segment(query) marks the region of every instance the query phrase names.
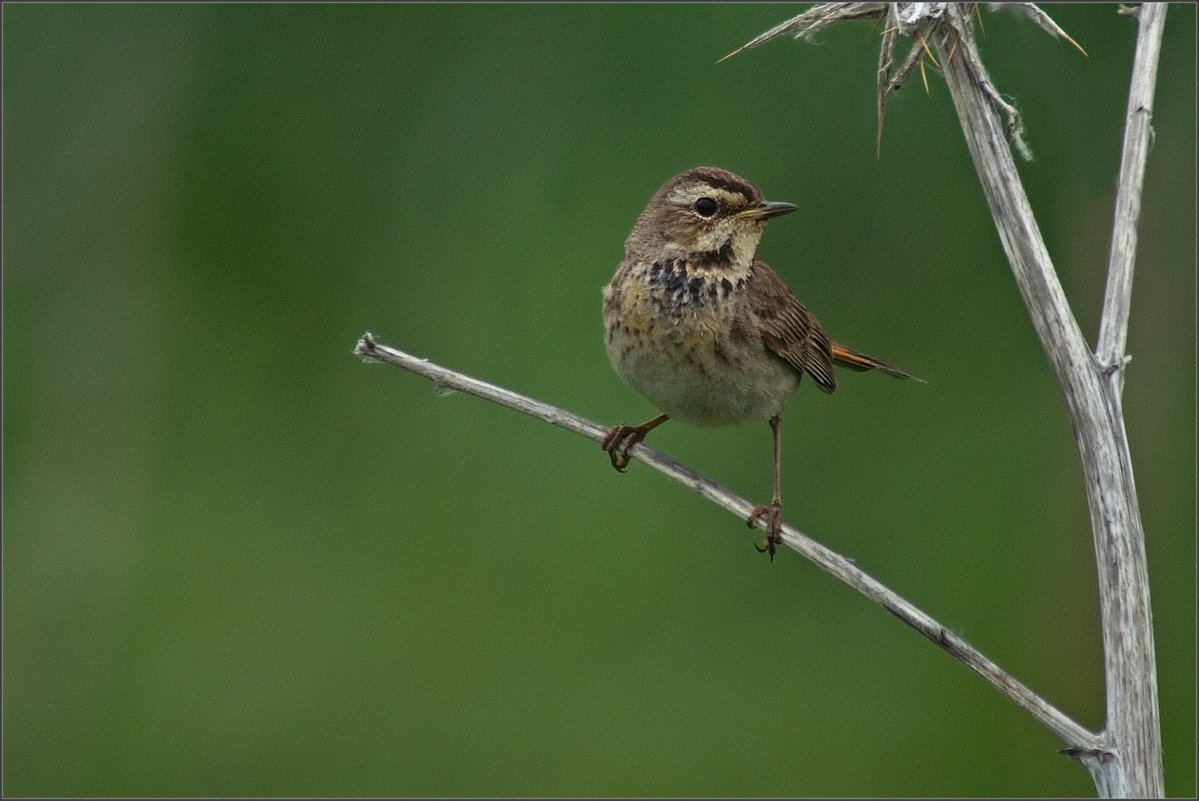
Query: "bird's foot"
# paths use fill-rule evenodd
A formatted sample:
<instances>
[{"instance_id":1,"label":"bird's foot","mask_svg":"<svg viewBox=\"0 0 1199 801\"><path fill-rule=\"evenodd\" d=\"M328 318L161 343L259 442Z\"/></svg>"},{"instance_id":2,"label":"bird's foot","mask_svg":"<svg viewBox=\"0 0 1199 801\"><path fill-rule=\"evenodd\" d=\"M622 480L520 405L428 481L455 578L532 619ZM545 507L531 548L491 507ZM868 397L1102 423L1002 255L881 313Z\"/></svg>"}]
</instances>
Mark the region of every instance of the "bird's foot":
<instances>
[{"instance_id":1,"label":"bird's foot","mask_svg":"<svg viewBox=\"0 0 1199 801\"><path fill-rule=\"evenodd\" d=\"M645 425L631 426L622 423L612 428L605 437L602 443L602 449L608 453L613 467L620 472L625 472L630 460L629 452L632 447L643 440L651 427Z\"/></svg>"},{"instance_id":2,"label":"bird's foot","mask_svg":"<svg viewBox=\"0 0 1199 801\"><path fill-rule=\"evenodd\" d=\"M781 533L781 520L782 506L781 502L776 500L767 505L761 505L755 508L747 519L747 525L752 528L760 522L766 523L767 533L762 545L754 545L760 553L769 553L772 562L778 545L782 540Z\"/></svg>"}]
</instances>

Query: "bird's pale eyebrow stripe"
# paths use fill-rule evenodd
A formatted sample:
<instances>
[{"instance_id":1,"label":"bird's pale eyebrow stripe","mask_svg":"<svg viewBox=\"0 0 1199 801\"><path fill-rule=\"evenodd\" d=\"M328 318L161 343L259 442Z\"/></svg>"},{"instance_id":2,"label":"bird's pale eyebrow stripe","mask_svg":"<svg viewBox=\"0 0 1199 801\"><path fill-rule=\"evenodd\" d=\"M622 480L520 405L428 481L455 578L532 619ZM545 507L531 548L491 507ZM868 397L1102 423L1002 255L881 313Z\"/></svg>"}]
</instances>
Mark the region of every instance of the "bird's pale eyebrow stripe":
<instances>
[{"instance_id":1,"label":"bird's pale eyebrow stripe","mask_svg":"<svg viewBox=\"0 0 1199 801\"><path fill-rule=\"evenodd\" d=\"M687 185L687 186L675 188L668 196L668 200L673 203L679 205L688 205L696 199L702 194L697 185Z\"/></svg>"},{"instance_id":2,"label":"bird's pale eyebrow stripe","mask_svg":"<svg viewBox=\"0 0 1199 801\"><path fill-rule=\"evenodd\" d=\"M749 191L744 189L738 189L736 185L728 182L722 182L719 186L712 182L706 182L685 185L677 188L670 193L667 199L674 204L685 206L704 196L714 196L718 198L720 194L733 195L752 202L753 198ZM719 193L712 192L713 189L720 189Z\"/></svg>"}]
</instances>

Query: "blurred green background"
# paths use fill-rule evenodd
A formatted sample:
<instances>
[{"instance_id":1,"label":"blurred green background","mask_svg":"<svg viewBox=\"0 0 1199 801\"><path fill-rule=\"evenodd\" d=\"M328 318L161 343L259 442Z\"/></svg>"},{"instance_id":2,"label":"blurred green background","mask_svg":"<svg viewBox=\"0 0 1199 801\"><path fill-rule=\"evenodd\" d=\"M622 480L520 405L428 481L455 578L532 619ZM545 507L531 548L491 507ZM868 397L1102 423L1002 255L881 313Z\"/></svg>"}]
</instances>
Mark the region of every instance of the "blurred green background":
<instances>
[{"instance_id":1,"label":"blurred green background","mask_svg":"<svg viewBox=\"0 0 1199 801\"><path fill-rule=\"evenodd\" d=\"M1093 795L1087 772L1056 751L1062 744L962 666L789 550L770 565L742 522L638 464L619 476L595 444L463 394L437 398L426 380L351 355L360 333L612 425L655 413L611 371L602 348L599 294L645 201L672 174L702 163L733 169L802 211L771 224L761 251L835 337L923 376L927 386L850 373L831 399L803 385L788 409L783 476L788 518L918 604L1084 724L1101 726L1103 687L1094 561L1078 461L1067 416L1004 259L940 75L915 76L888 106L881 159L875 157L874 79L879 35L866 24L845 25L803 45L781 40L717 65L716 59L799 9L766 5L29 5L4 8L4 657L4 792L8 795L802 795ZM1166 24L1135 287L1125 407L1150 557L1168 792L1194 795L1195 704L1195 10L1172 6ZM1135 25L1110 6L1051 7L1090 58L1011 14L986 12L982 51L998 87L1022 107L1036 160L1020 169L1079 324L1093 339L1101 299ZM768 426L699 430L679 424L656 430L650 443L753 499L766 500L771 482Z\"/></svg>"}]
</instances>

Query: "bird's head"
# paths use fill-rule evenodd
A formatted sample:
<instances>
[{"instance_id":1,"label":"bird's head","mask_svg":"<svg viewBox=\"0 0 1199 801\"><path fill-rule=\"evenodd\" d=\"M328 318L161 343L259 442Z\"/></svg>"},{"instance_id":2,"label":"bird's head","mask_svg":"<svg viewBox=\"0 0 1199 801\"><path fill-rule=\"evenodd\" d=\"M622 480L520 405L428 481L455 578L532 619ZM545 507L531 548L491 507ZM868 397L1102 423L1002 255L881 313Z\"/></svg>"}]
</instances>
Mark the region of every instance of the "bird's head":
<instances>
[{"instance_id":1,"label":"bird's head","mask_svg":"<svg viewBox=\"0 0 1199 801\"><path fill-rule=\"evenodd\" d=\"M755 186L731 172L711 167L698 167L675 176L657 191L639 218L627 243L629 254L644 259L655 253L661 258L682 258L696 266L727 266L736 269L748 269L767 220L796 210L796 206L788 203L766 201Z\"/></svg>"}]
</instances>

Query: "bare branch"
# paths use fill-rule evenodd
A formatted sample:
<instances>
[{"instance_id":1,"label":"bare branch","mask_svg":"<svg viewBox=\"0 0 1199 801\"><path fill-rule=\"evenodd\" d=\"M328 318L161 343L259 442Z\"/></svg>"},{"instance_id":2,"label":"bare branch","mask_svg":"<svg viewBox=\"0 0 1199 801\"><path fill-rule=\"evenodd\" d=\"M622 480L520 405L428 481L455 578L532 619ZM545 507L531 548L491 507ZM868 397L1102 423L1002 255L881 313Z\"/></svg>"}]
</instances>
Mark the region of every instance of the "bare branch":
<instances>
[{"instance_id":1,"label":"bare branch","mask_svg":"<svg viewBox=\"0 0 1199 801\"><path fill-rule=\"evenodd\" d=\"M1104 369L1090 352L1065 298L995 115L979 60L968 56L973 47L961 34L969 27L969 15L956 6L949 16L950 25L940 30L934 41L944 63L944 72L982 187L1023 300L1066 401L1082 463L1098 569L1105 663L1107 720L1104 734L1113 758L1092 760L1081 754L1101 794L1140 797L1160 797L1164 792L1152 619L1143 532L1119 400ZM959 57L948 59L948 53L955 47Z\"/></svg>"},{"instance_id":2,"label":"bare branch","mask_svg":"<svg viewBox=\"0 0 1199 801\"><path fill-rule=\"evenodd\" d=\"M1115 213L1107 282L1096 353L1099 364L1112 369L1112 378L1119 398L1123 385L1123 367L1129 319L1139 220L1147 155L1152 142L1151 126L1156 77L1165 17L1168 5L1152 3L1141 6L1137 13L1140 24L1127 110L1124 142L1116 196Z\"/></svg>"},{"instance_id":3,"label":"bare branch","mask_svg":"<svg viewBox=\"0 0 1199 801\"><path fill-rule=\"evenodd\" d=\"M1080 725L999 667L967 642L856 566L848 559L830 550L793 527L784 524L782 534L786 544L819 567L862 593L974 671L1058 736L1068 746L1063 752L1080 759L1099 758L1106 754L1103 738ZM376 342L370 333L364 333L353 351L366 359L386 363L409 370L432 380L438 389L456 389L513 409L599 442L608 433L606 428L570 412L454 371ZM749 516L755 505L675 460L639 443L631 449L630 455L694 491L743 520Z\"/></svg>"}]
</instances>

